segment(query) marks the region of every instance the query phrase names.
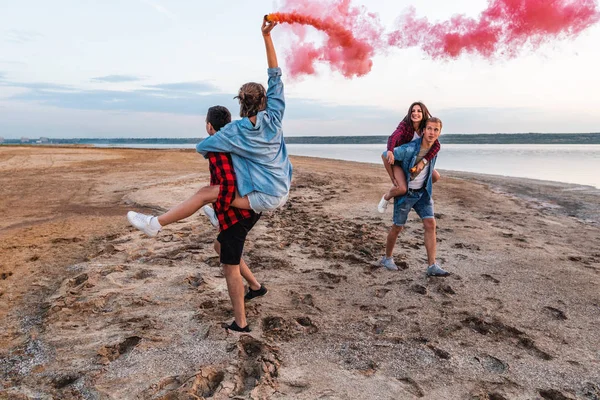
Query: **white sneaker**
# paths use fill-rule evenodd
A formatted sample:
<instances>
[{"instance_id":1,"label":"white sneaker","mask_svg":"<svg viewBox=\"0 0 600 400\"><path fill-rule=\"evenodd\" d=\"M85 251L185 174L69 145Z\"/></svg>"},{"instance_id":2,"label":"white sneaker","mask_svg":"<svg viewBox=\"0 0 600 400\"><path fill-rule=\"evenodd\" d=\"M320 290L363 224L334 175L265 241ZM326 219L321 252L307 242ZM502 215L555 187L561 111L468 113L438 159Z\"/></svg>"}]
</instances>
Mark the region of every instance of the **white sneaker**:
<instances>
[{"instance_id":1,"label":"white sneaker","mask_svg":"<svg viewBox=\"0 0 600 400\"><path fill-rule=\"evenodd\" d=\"M219 227L219 222L215 212L213 208L209 205L204 205L201 209L203 212L209 219L212 225L216 227Z\"/></svg>"},{"instance_id":2,"label":"white sneaker","mask_svg":"<svg viewBox=\"0 0 600 400\"><path fill-rule=\"evenodd\" d=\"M127 214L127 218L130 224L134 227L143 232L148 236L153 237L157 235L161 228L157 228L156 225L160 226L159 222L152 223L153 216L135 212L130 210Z\"/></svg>"},{"instance_id":3,"label":"white sneaker","mask_svg":"<svg viewBox=\"0 0 600 400\"><path fill-rule=\"evenodd\" d=\"M385 200L385 194L380 201L378 205L378 211L383 214L387 208L389 204L389 201Z\"/></svg>"}]
</instances>

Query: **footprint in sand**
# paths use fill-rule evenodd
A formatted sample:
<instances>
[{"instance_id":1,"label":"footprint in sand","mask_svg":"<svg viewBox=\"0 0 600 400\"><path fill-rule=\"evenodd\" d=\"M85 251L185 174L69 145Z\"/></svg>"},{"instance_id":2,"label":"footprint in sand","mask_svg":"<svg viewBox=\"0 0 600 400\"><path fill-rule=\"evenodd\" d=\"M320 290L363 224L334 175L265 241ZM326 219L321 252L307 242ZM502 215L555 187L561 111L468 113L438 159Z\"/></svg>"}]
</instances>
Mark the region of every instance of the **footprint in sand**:
<instances>
[{"instance_id":1,"label":"footprint in sand","mask_svg":"<svg viewBox=\"0 0 600 400\"><path fill-rule=\"evenodd\" d=\"M492 282L495 284L499 284L501 282L492 276L488 274L481 274L481 275L484 279L485 280Z\"/></svg>"},{"instance_id":2,"label":"footprint in sand","mask_svg":"<svg viewBox=\"0 0 600 400\"><path fill-rule=\"evenodd\" d=\"M310 334L318 332L318 328L310 318L306 316L301 316L303 317L296 317L295 320L298 324L304 328L306 333Z\"/></svg>"},{"instance_id":3,"label":"footprint in sand","mask_svg":"<svg viewBox=\"0 0 600 400\"><path fill-rule=\"evenodd\" d=\"M184 282L188 283L192 288L197 288L206 283L201 275L198 273L199 274L191 275L185 278ZM156 276L153 274L149 276Z\"/></svg>"},{"instance_id":4,"label":"footprint in sand","mask_svg":"<svg viewBox=\"0 0 600 400\"><path fill-rule=\"evenodd\" d=\"M573 400L576 398L572 396L564 393L558 390L553 389L541 390L541 388L538 392L543 399L548 400Z\"/></svg>"},{"instance_id":5,"label":"footprint in sand","mask_svg":"<svg viewBox=\"0 0 600 400\"><path fill-rule=\"evenodd\" d=\"M494 311L497 311L503 308L504 307L503 302L499 299L491 297L486 297L484 300L489 303L493 306Z\"/></svg>"},{"instance_id":6,"label":"footprint in sand","mask_svg":"<svg viewBox=\"0 0 600 400\"><path fill-rule=\"evenodd\" d=\"M554 358L550 354L538 348L534 340L530 338L526 337L521 337L518 343L519 347L527 349L529 353L543 360L551 360Z\"/></svg>"},{"instance_id":7,"label":"footprint in sand","mask_svg":"<svg viewBox=\"0 0 600 400\"><path fill-rule=\"evenodd\" d=\"M99 357L99 362L105 365L117 359L122 355L126 354L130 352L138 345L142 338L138 336L132 336L126 338L123 342L113 345L104 346L99 349L97 353Z\"/></svg>"},{"instance_id":8,"label":"footprint in sand","mask_svg":"<svg viewBox=\"0 0 600 400\"><path fill-rule=\"evenodd\" d=\"M436 356L441 359L447 360L451 358L451 354L448 352L444 350L438 348L430 344L428 344L427 347L431 349Z\"/></svg>"},{"instance_id":9,"label":"footprint in sand","mask_svg":"<svg viewBox=\"0 0 600 400\"><path fill-rule=\"evenodd\" d=\"M474 244L467 244L459 242L452 245L453 248L460 249L464 249L476 251L480 251L481 250L480 247Z\"/></svg>"},{"instance_id":10,"label":"footprint in sand","mask_svg":"<svg viewBox=\"0 0 600 400\"><path fill-rule=\"evenodd\" d=\"M377 298L381 298L385 297L385 295L392 289L380 288L375 290L375 295Z\"/></svg>"},{"instance_id":11,"label":"footprint in sand","mask_svg":"<svg viewBox=\"0 0 600 400\"><path fill-rule=\"evenodd\" d=\"M300 294L292 291L290 292L291 296L291 302L293 306L297 307L301 305L305 305L318 309L315 305L313 296L310 294Z\"/></svg>"},{"instance_id":12,"label":"footprint in sand","mask_svg":"<svg viewBox=\"0 0 600 400\"><path fill-rule=\"evenodd\" d=\"M438 292L445 295L452 295L456 294L456 293L452 287L450 285L446 284L441 284L436 287L437 292Z\"/></svg>"},{"instance_id":13,"label":"footprint in sand","mask_svg":"<svg viewBox=\"0 0 600 400\"><path fill-rule=\"evenodd\" d=\"M232 343L231 350L238 349L237 361L233 363L228 367L222 365L216 366L212 365L204 366L192 376L186 375L171 376L153 384L141 394L140 398L160 398L164 399L203 398L246 398L250 396L260 398L270 398L275 392L276 380L279 375L280 359L278 350L248 335L242 335L236 343Z\"/></svg>"},{"instance_id":14,"label":"footprint in sand","mask_svg":"<svg viewBox=\"0 0 600 400\"><path fill-rule=\"evenodd\" d=\"M318 332L318 328L309 317L305 316L289 319L279 316L268 316L262 319L261 326L264 336L275 340L284 341L288 341L300 334L310 334Z\"/></svg>"},{"instance_id":15,"label":"footprint in sand","mask_svg":"<svg viewBox=\"0 0 600 400\"><path fill-rule=\"evenodd\" d=\"M366 312L373 313L387 309L388 308L384 305L380 304L364 304L360 305L355 303L354 306L358 306L360 310Z\"/></svg>"},{"instance_id":16,"label":"footprint in sand","mask_svg":"<svg viewBox=\"0 0 600 400\"><path fill-rule=\"evenodd\" d=\"M81 378L82 374L75 372L71 372L73 373L61 374L51 379L52 386L56 389L62 389L69 385L74 383Z\"/></svg>"},{"instance_id":17,"label":"footprint in sand","mask_svg":"<svg viewBox=\"0 0 600 400\"><path fill-rule=\"evenodd\" d=\"M318 277L320 279L326 283L331 284L339 284L342 280L346 281L347 277L343 275L337 275L332 273L326 272L319 272Z\"/></svg>"},{"instance_id":18,"label":"footprint in sand","mask_svg":"<svg viewBox=\"0 0 600 400\"><path fill-rule=\"evenodd\" d=\"M398 378L398 380L402 385L405 391L409 392L415 396L420 398L425 396L425 393L418 383L416 381L409 377L404 377L406 378Z\"/></svg>"},{"instance_id":19,"label":"footprint in sand","mask_svg":"<svg viewBox=\"0 0 600 400\"><path fill-rule=\"evenodd\" d=\"M67 283L71 287L76 287L82 284L87 281L88 281L89 277L87 273L83 273L75 277Z\"/></svg>"},{"instance_id":20,"label":"footprint in sand","mask_svg":"<svg viewBox=\"0 0 600 400\"><path fill-rule=\"evenodd\" d=\"M147 269L142 269L138 271L132 276L132 277L137 280L141 280L146 279L152 277L156 277L156 274L153 272Z\"/></svg>"},{"instance_id":21,"label":"footprint in sand","mask_svg":"<svg viewBox=\"0 0 600 400\"><path fill-rule=\"evenodd\" d=\"M501 374L507 371L509 367L508 363L493 356L486 354L482 356L476 357L475 358L482 366L486 371L498 374Z\"/></svg>"},{"instance_id":22,"label":"footprint in sand","mask_svg":"<svg viewBox=\"0 0 600 400\"><path fill-rule=\"evenodd\" d=\"M489 392L491 393L487 393L487 398L490 400L508 400L508 398L507 398L501 394L496 392Z\"/></svg>"},{"instance_id":23,"label":"footprint in sand","mask_svg":"<svg viewBox=\"0 0 600 400\"><path fill-rule=\"evenodd\" d=\"M544 311L548 314L553 318L557 320L566 320L567 318L565 314L562 310L553 307L547 306L545 308L544 306Z\"/></svg>"},{"instance_id":24,"label":"footprint in sand","mask_svg":"<svg viewBox=\"0 0 600 400\"><path fill-rule=\"evenodd\" d=\"M427 293L427 289L423 286L418 284L415 284L410 286L410 290L418 294L424 295Z\"/></svg>"}]
</instances>

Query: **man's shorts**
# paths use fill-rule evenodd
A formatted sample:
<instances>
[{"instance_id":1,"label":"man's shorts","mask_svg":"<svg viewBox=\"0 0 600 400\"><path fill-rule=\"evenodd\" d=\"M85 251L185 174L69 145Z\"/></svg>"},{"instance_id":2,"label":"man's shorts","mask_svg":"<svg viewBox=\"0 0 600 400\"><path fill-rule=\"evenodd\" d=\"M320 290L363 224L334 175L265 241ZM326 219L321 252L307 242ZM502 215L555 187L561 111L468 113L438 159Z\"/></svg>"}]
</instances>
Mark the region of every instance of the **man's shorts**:
<instances>
[{"instance_id":1,"label":"man's shorts","mask_svg":"<svg viewBox=\"0 0 600 400\"><path fill-rule=\"evenodd\" d=\"M227 229L220 232L217 238L221 246L220 257L220 261L222 264L233 265L239 265L241 259L245 242L247 235L261 216L257 213L252 216L252 217L241 220Z\"/></svg>"},{"instance_id":2,"label":"man's shorts","mask_svg":"<svg viewBox=\"0 0 600 400\"><path fill-rule=\"evenodd\" d=\"M413 207L421 219L434 218L434 204L433 200L427 193L426 189L415 190L409 189L404 201L399 205L394 204L393 224L399 226L403 226L406 222L410 211Z\"/></svg>"},{"instance_id":3,"label":"man's shorts","mask_svg":"<svg viewBox=\"0 0 600 400\"><path fill-rule=\"evenodd\" d=\"M251 191L247 196L252 210L258 213L274 210L284 205L288 201L289 194L279 197L266 194L262 192L256 191Z\"/></svg>"}]
</instances>

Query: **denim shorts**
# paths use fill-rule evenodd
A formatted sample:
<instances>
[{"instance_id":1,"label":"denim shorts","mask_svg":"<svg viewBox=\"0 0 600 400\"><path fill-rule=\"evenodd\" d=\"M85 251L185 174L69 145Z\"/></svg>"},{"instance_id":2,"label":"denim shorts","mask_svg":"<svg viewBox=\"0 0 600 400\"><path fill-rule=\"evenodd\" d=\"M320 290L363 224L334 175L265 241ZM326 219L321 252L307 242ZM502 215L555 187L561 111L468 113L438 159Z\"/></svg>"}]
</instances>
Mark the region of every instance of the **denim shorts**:
<instances>
[{"instance_id":1,"label":"denim shorts","mask_svg":"<svg viewBox=\"0 0 600 400\"><path fill-rule=\"evenodd\" d=\"M421 219L434 218L434 204L433 200L424 189L415 191L409 188L404 200L399 206L394 202L393 224L399 226L403 226L406 222L410 211L413 207Z\"/></svg>"},{"instance_id":2,"label":"denim shorts","mask_svg":"<svg viewBox=\"0 0 600 400\"><path fill-rule=\"evenodd\" d=\"M279 197L266 194L258 191L254 191L247 194L251 209L258 213L267 211L271 211L276 209L284 205L288 201L289 194Z\"/></svg>"}]
</instances>

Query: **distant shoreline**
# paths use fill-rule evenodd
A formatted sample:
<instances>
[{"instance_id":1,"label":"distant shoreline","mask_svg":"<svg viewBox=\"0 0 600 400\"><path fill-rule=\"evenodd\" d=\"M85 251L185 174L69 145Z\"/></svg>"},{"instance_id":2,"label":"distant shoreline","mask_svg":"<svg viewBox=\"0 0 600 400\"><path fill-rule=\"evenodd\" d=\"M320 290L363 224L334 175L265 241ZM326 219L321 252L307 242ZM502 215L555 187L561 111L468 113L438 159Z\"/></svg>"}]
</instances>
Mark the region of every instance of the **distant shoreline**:
<instances>
[{"instance_id":1,"label":"distant shoreline","mask_svg":"<svg viewBox=\"0 0 600 400\"><path fill-rule=\"evenodd\" d=\"M600 144L600 133L563 134L559 133L527 133L515 134L497 133L495 134L445 134L440 137L440 143L447 144ZM70 138L46 138L42 137L38 139L8 139L0 140L0 145L38 145L61 144L83 145L106 144L178 144L195 144L202 141L205 137L197 138ZM286 143L291 144L386 144L389 135L378 135L376 136L313 136L285 137Z\"/></svg>"}]
</instances>

